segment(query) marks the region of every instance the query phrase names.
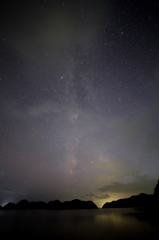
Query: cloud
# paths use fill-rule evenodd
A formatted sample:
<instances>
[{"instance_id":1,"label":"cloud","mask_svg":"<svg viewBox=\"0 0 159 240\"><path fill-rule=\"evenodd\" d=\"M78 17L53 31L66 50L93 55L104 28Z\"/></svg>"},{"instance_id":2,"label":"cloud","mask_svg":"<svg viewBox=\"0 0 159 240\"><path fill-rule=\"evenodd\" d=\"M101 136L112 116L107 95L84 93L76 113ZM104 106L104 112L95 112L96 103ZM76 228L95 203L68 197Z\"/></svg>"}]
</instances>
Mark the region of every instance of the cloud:
<instances>
[{"instance_id":1,"label":"cloud","mask_svg":"<svg viewBox=\"0 0 159 240\"><path fill-rule=\"evenodd\" d=\"M87 194L85 194L84 198L89 198L89 197L93 199L106 199L110 197L108 194L98 195L91 193Z\"/></svg>"},{"instance_id":2,"label":"cloud","mask_svg":"<svg viewBox=\"0 0 159 240\"><path fill-rule=\"evenodd\" d=\"M4 188L3 186L2 191L8 193L13 193L13 190L9 188L5 187Z\"/></svg>"},{"instance_id":3,"label":"cloud","mask_svg":"<svg viewBox=\"0 0 159 240\"><path fill-rule=\"evenodd\" d=\"M96 195L92 193L88 193L90 194L85 194L86 197L94 197Z\"/></svg>"},{"instance_id":4,"label":"cloud","mask_svg":"<svg viewBox=\"0 0 159 240\"><path fill-rule=\"evenodd\" d=\"M110 195L106 194L102 194L104 195L96 195L95 198L98 199L106 199L110 197Z\"/></svg>"},{"instance_id":5,"label":"cloud","mask_svg":"<svg viewBox=\"0 0 159 240\"><path fill-rule=\"evenodd\" d=\"M62 107L60 104L56 103L53 101L46 100L41 102L35 106L28 106L26 110L26 112L29 116L34 117L38 117L43 115L44 116L48 114L55 113L61 113L63 108Z\"/></svg>"},{"instance_id":6,"label":"cloud","mask_svg":"<svg viewBox=\"0 0 159 240\"><path fill-rule=\"evenodd\" d=\"M157 181L150 177L145 175L146 176L134 176L136 175L132 176L132 182L114 182L110 185L106 185L97 189L98 191L103 193L107 192L112 193L129 193L129 192L133 193L137 193L146 192L153 193L153 190L155 186L156 182ZM126 178L125 179L126 181Z\"/></svg>"}]
</instances>

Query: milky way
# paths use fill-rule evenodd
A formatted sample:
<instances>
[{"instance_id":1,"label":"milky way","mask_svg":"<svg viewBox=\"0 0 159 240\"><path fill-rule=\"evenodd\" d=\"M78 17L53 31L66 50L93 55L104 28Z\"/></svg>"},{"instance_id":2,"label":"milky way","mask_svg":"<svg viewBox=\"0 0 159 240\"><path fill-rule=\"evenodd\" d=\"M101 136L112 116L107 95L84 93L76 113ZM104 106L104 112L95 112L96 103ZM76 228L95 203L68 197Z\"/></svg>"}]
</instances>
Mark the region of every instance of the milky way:
<instances>
[{"instance_id":1,"label":"milky way","mask_svg":"<svg viewBox=\"0 0 159 240\"><path fill-rule=\"evenodd\" d=\"M85 200L93 200L99 207L106 202L136 194L141 192L152 193L159 175L159 115L158 111L159 105L159 26L158 18L159 12L159 5L157 1L115 1L57 1L41 0L32 2L2 1L1 14L0 47L0 96L1 102L0 111L1 115L0 126L0 204L2 205L7 202L16 202L22 199L47 201L57 199L62 201L77 198Z\"/></svg>"}]
</instances>

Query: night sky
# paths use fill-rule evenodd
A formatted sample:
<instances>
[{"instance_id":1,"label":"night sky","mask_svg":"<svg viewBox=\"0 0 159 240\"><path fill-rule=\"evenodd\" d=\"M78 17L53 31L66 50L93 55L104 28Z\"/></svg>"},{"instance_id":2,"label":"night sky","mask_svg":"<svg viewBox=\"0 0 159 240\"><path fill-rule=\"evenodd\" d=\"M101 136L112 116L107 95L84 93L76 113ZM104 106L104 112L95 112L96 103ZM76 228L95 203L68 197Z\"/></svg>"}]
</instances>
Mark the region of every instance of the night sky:
<instances>
[{"instance_id":1,"label":"night sky","mask_svg":"<svg viewBox=\"0 0 159 240\"><path fill-rule=\"evenodd\" d=\"M0 126L0 206L10 202L17 202L24 198L30 201L47 201L58 199L62 201L75 199L92 200L100 207L106 202L139 194L140 192L152 193L159 177L159 2L154 0L130 0L64 1L43 0L24 1L1 0L0 19Z\"/></svg>"}]
</instances>

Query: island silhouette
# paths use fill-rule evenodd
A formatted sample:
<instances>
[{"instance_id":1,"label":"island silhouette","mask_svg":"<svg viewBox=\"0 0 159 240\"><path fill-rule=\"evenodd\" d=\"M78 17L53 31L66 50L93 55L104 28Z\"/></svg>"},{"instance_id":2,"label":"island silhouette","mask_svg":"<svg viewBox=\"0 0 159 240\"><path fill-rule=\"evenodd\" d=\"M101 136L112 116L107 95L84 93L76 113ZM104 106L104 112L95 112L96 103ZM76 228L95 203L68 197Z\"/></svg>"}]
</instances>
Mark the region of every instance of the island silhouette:
<instances>
[{"instance_id":1,"label":"island silhouette","mask_svg":"<svg viewBox=\"0 0 159 240\"><path fill-rule=\"evenodd\" d=\"M44 201L31 202L24 200L19 201L17 204L9 202L9 203L4 206L0 206L0 209L9 210L21 210L38 209L57 210L78 209L99 209L93 201L85 201L77 199L75 199L70 201L60 202L59 200L49 201L48 203L42 202ZM110 202L106 202L102 207L102 209L107 208L135 208L139 210L159 210L158 204L159 200L159 179L158 182L154 189L154 194L151 194L141 193L138 195L131 196L131 197Z\"/></svg>"},{"instance_id":2,"label":"island silhouette","mask_svg":"<svg viewBox=\"0 0 159 240\"><path fill-rule=\"evenodd\" d=\"M159 179L158 182L154 189L154 194L151 194L141 193L138 195L132 196L128 198L116 200L117 201L107 202L105 203L102 208L135 208L139 210L157 210L159 209L158 205L159 197Z\"/></svg>"},{"instance_id":3,"label":"island silhouette","mask_svg":"<svg viewBox=\"0 0 159 240\"><path fill-rule=\"evenodd\" d=\"M55 210L59 210L76 209L98 209L98 208L93 201L84 201L77 199L75 199L71 201L60 202L59 200L51 201L47 202L49 203L42 202L44 201L31 202L24 200L19 201L17 204L9 202L9 203L2 207L2 209L7 210L21 210L38 209L42 209Z\"/></svg>"}]
</instances>

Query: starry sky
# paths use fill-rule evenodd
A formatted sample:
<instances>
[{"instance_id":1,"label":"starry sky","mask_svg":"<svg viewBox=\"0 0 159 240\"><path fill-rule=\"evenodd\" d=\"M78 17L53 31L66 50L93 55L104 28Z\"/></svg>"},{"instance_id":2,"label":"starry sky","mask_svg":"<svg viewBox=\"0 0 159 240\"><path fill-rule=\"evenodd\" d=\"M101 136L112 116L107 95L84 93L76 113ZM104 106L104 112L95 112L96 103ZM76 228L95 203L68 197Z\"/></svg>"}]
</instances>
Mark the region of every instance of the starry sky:
<instances>
[{"instance_id":1,"label":"starry sky","mask_svg":"<svg viewBox=\"0 0 159 240\"><path fill-rule=\"evenodd\" d=\"M159 51L159 4L157 0L146 1L138 0L107 0L89 1L83 0L75 1L47 0L21 1L1 0L0 15L1 20L0 37L0 175L0 205L25 199L30 201L69 200L76 198L83 200L93 200L99 208L106 202L139 194L140 192L152 193L159 177Z\"/></svg>"}]
</instances>

